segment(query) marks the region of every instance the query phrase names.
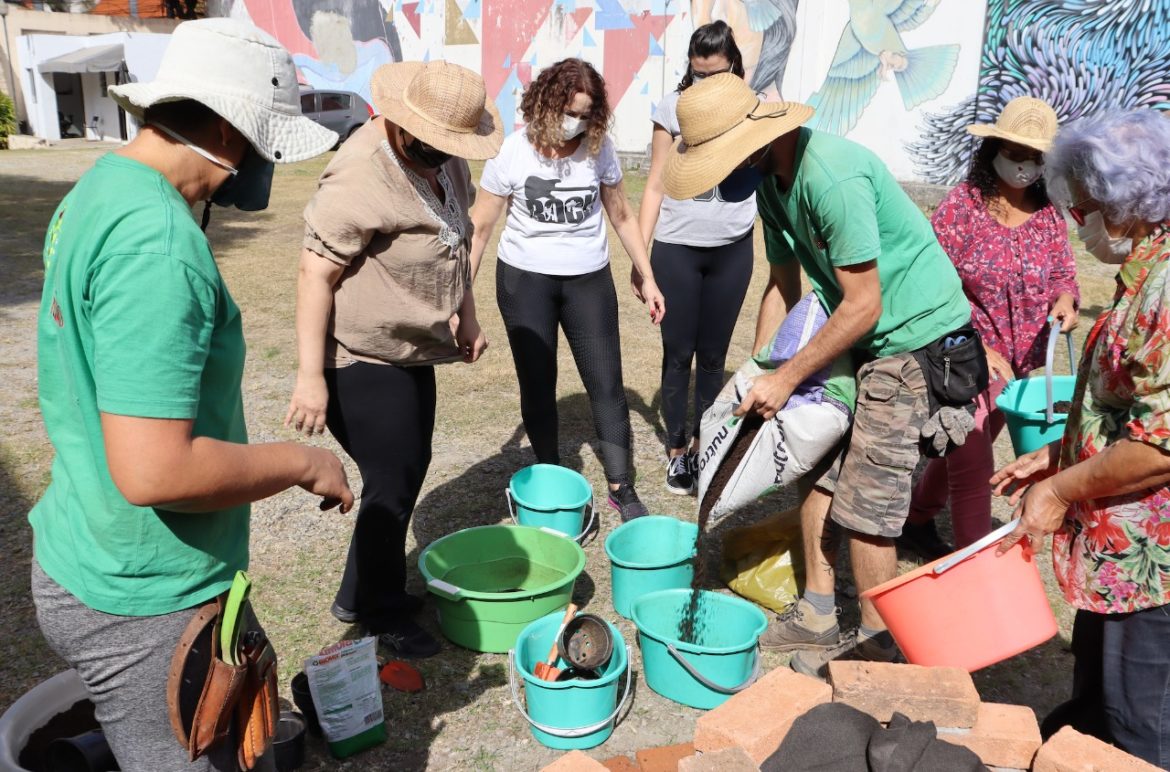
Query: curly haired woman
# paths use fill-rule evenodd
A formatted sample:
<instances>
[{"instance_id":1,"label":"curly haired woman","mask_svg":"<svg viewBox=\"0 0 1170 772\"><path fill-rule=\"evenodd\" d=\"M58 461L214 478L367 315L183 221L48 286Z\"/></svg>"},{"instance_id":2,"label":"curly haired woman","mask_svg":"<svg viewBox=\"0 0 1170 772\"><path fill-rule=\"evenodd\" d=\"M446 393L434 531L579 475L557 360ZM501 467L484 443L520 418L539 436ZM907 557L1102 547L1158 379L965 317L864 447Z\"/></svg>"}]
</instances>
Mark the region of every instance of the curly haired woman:
<instances>
[{"instance_id":1,"label":"curly haired woman","mask_svg":"<svg viewBox=\"0 0 1170 772\"><path fill-rule=\"evenodd\" d=\"M1077 323L1078 290L1066 223L1049 200L1042 175L1044 157L1057 131L1057 116L1049 104L1029 96L1010 100L994 125L970 125L968 132L983 139L975 155L967 180L954 188L935 213L931 222L942 246L957 268L972 309L972 322L984 342L992 378L989 388L976 398L975 429L962 446L944 458L931 461L913 493L910 515L898 543L933 559L952 551L938 536L933 519L949 499L956 546L964 547L985 535L992 529L990 492L987 481L994 469L992 444L1005 422L993 403L1008 381L1043 365L1050 320L1069 332Z\"/></svg>"},{"instance_id":2,"label":"curly haired woman","mask_svg":"<svg viewBox=\"0 0 1170 772\"><path fill-rule=\"evenodd\" d=\"M498 219L507 207L508 215L498 248L497 299L508 335L518 377L523 422L539 463L559 464L557 401L557 329L564 330L590 401L609 490L609 501L625 521L648 513L632 486L630 473L631 429L622 373L616 292L609 263L609 248L602 208L608 215L639 276L634 289L656 325L665 315L664 299L655 282L637 219L622 187L622 171L608 131L611 115L603 78L589 63L571 57L548 67L529 85L520 106L527 127L508 136L498 156L486 163L472 217L474 228L471 257L473 277Z\"/></svg>"}]
</instances>

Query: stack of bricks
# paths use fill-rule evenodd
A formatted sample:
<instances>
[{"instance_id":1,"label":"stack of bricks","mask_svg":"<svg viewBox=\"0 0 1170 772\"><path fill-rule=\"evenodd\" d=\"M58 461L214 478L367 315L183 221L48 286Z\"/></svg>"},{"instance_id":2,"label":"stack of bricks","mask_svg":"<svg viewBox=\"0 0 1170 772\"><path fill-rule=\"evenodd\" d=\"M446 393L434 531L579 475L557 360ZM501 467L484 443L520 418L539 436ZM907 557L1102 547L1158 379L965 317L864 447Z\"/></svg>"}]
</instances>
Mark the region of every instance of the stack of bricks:
<instances>
[{"instance_id":1,"label":"stack of bricks","mask_svg":"<svg viewBox=\"0 0 1170 772\"><path fill-rule=\"evenodd\" d=\"M933 721L940 739L971 749L992 771L1029 770L1036 772L1152 772L1158 768L1098 740L1066 727L1043 744L1034 712L1028 707L982 702L969 674L961 669L867 662L831 662L828 683L780 667L698 719L692 743L641 750L634 757L618 756L599 761L580 751L570 752L543 770L548 772L771 772L769 762L796 719L815 706L832 701L848 704L886 724L897 711L913 721Z\"/></svg>"}]
</instances>

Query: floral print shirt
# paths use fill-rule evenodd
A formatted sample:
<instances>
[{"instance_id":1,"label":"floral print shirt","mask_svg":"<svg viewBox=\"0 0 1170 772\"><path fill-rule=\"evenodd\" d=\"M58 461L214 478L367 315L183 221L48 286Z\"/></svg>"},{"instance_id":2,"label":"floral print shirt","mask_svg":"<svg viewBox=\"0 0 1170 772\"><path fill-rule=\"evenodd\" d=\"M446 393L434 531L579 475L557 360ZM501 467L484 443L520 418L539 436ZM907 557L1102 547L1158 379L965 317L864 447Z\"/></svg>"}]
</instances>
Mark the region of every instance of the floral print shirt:
<instances>
[{"instance_id":1,"label":"floral print shirt","mask_svg":"<svg viewBox=\"0 0 1170 772\"><path fill-rule=\"evenodd\" d=\"M1060 469L1090 459L1112 443L1128 437L1170 451L1170 240L1165 229L1142 242L1121 266L1113 306L1102 314L1090 333L1080 365L1073 405L1061 448ZM1055 573L1069 604L1096 613L1126 613L1170 603L1170 486L1100 499L1074 502L1061 529L1054 535L1053 550Z\"/></svg>"},{"instance_id":2,"label":"floral print shirt","mask_svg":"<svg viewBox=\"0 0 1170 772\"><path fill-rule=\"evenodd\" d=\"M932 217L932 224L939 242L956 267L972 310L972 323L986 344L1006 358L1020 376L1045 363L1047 317L1052 305L1061 294L1067 293L1079 301L1075 272L1075 260L1069 244L1067 224L1051 204L1036 212L1025 222L1015 227L1004 226L987 210L980 189L964 181L954 188L942 202Z\"/></svg>"}]
</instances>

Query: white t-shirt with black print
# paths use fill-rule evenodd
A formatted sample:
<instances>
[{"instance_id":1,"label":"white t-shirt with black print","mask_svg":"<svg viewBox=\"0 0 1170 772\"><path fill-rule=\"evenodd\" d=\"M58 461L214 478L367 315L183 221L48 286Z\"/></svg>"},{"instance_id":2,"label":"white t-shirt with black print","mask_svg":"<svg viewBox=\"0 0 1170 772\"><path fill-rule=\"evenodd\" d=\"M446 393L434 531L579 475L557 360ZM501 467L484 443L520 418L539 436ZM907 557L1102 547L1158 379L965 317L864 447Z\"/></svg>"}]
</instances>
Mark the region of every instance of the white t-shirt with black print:
<instances>
[{"instance_id":1,"label":"white t-shirt with black print","mask_svg":"<svg viewBox=\"0 0 1170 772\"><path fill-rule=\"evenodd\" d=\"M544 274L563 276L586 274L604 268L609 260L608 241L600 197L600 185L617 185L622 180L622 169L611 140L607 136L596 156L588 155L587 141L583 138L577 151L567 158L551 159L540 155L527 138L524 129L518 129L506 138L498 155L486 162L480 184L484 191L511 199L504 231L497 250L499 259L516 268Z\"/></svg>"},{"instance_id":2,"label":"white t-shirt with black print","mask_svg":"<svg viewBox=\"0 0 1170 772\"><path fill-rule=\"evenodd\" d=\"M678 200L664 195L654 237L661 242L699 247L716 247L738 241L754 226L757 210L754 194L741 202L727 202L721 199L717 187L692 199ZM678 92L673 91L663 97L652 118L652 122L668 131L672 137L679 137L680 131L677 115Z\"/></svg>"}]
</instances>

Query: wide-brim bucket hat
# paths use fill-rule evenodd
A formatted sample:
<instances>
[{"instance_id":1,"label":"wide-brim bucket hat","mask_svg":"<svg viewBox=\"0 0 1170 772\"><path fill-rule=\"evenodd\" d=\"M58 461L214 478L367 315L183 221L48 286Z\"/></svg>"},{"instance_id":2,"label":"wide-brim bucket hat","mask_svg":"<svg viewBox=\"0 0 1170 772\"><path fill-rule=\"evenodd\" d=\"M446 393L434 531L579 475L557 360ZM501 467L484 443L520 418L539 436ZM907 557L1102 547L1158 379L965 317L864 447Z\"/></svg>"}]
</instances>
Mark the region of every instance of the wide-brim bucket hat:
<instances>
[{"instance_id":1,"label":"wide-brim bucket hat","mask_svg":"<svg viewBox=\"0 0 1170 772\"><path fill-rule=\"evenodd\" d=\"M1009 101L994 124L973 124L967 127L968 133L981 137L995 137L1045 153L1050 150L1058 130L1058 118L1053 108L1043 100L1022 95Z\"/></svg>"},{"instance_id":2,"label":"wide-brim bucket hat","mask_svg":"<svg viewBox=\"0 0 1170 772\"><path fill-rule=\"evenodd\" d=\"M189 99L205 105L240 131L260 155L271 162L292 163L317 156L335 146L339 135L301 115L299 87L292 58L276 39L251 24L225 17L182 22L175 28L154 81L111 86L108 92L117 104L141 122L145 110L159 103ZM181 132L182 127L168 127Z\"/></svg>"},{"instance_id":3,"label":"wide-brim bucket hat","mask_svg":"<svg viewBox=\"0 0 1170 772\"><path fill-rule=\"evenodd\" d=\"M685 90L678 100L677 108L680 136L674 143L664 169L664 189L670 197L681 200L692 198L716 186L750 155L776 138L806 123L815 114L812 107L798 102L763 102L743 79L731 73L724 73L706 78Z\"/></svg>"},{"instance_id":4,"label":"wide-brim bucket hat","mask_svg":"<svg viewBox=\"0 0 1170 772\"><path fill-rule=\"evenodd\" d=\"M487 160L498 154L503 138L503 127L498 109L489 97L482 77L470 69L441 60L427 62L405 62L382 65L374 73L371 84L371 91L375 109L382 115L426 144L453 156L471 160Z\"/></svg>"}]
</instances>

